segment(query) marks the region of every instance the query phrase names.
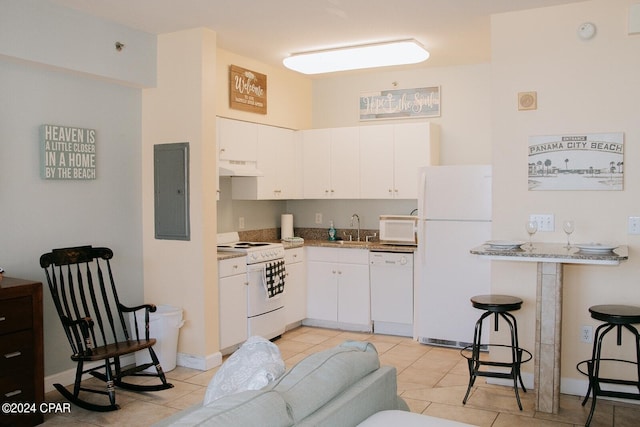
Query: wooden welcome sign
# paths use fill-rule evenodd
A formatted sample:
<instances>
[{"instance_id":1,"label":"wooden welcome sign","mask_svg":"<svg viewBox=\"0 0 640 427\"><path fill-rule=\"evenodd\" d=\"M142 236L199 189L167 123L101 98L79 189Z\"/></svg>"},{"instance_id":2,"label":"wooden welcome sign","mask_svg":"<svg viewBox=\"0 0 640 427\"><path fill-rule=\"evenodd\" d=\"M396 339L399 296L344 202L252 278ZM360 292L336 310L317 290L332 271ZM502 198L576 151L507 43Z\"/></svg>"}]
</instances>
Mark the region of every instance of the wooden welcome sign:
<instances>
[{"instance_id":1,"label":"wooden welcome sign","mask_svg":"<svg viewBox=\"0 0 640 427\"><path fill-rule=\"evenodd\" d=\"M256 72L232 65L230 67L230 85L229 89L230 97L230 108L262 114L267 114L267 76Z\"/></svg>"}]
</instances>

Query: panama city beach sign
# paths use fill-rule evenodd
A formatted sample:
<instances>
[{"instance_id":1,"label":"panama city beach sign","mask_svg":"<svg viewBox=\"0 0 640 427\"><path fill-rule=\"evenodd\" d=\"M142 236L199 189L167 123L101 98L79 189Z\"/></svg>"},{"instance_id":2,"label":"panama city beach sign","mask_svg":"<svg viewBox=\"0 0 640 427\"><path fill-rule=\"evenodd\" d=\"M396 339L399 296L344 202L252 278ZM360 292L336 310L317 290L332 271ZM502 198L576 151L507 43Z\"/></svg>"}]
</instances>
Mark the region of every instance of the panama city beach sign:
<instances>
[{"instance_id":1,"label":"panama city beach sign","mask_svg":"<svg viewBox=\"0 0 640 427\"><path fill-rule=\"evenodd\" d=\"M69 180L96 180L96 130L90 129L52 125L42 125L40 142L41 146L41 164L40 173L42 179Z\"/></svg>"}]
</instances>

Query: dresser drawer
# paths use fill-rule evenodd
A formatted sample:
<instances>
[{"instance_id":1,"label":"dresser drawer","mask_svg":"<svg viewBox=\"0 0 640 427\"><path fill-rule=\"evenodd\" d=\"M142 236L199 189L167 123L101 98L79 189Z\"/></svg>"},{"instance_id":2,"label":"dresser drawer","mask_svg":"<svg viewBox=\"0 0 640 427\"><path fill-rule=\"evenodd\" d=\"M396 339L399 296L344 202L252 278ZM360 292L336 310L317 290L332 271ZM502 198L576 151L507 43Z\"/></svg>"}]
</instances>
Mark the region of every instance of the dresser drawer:
<instances>
[{"instance_id":1,"label":"dresser drawer","mask_svg":"<svg viewBox=\"0 0 640 427\"><path fill-rule=\"evenodd\" d=\"M0 401L4 402L8 401L23 402L34 402L35 395L34 390L34 381L31 375L21 374L16 374L8 376L0 377Z\"/></svg>"},{"instance_id":2,"label":"dresser drawer","mask_svg":"<svg viewBox=\"0 0 640 427\"><path fill-rule=\"evenodd\" d=\"M33 326L33 311L32 298L28 296L23 297L0 300L0 335L16 331L31 329Z\"/></svg>"},{"instance_id":3,"label":"dresser drawer","mask_svg":"<svg viewBox=\"0 0 640 427\"><path fill-rule=\"evenodd\" d=\"M1 337L0 348L0 377L15 373L28 372L32 370L34 362L34 351L33 347L34 339L32 331L28 330L5 335Z\"/></svg>"}]
</instances>

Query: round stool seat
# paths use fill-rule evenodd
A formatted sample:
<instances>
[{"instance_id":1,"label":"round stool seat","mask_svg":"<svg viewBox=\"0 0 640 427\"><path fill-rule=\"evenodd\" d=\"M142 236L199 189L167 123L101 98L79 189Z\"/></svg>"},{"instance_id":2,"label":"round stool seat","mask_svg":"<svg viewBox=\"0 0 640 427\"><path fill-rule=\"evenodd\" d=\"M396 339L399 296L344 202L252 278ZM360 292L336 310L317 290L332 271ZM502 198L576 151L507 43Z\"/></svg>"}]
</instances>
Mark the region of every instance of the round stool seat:
<instances>
[{"instance_id":1,"label":"round stool seat","mask_svg":"<svg viewBox=\"0 0 640 427\"><path fill-rule=\"evenodd\" d=\"M474 308L476 308L492 312L504 312L518 310L520 309L523 302L523 300L517 297L506 295L500 295L492 294L490 295L479 295L475 296L470 299Z\"/></svg>"},{"instance_id":2,"label":"round stool seat","mask_svg":"<svg viewBox=\"0 0 640 427\"><path fill-rule=\"evenodd\" d=\"M588 308L592 318L612 324L616 324L620 325L627 324L633 324L640 323L640 307L625 305L598 305Z\"/></svg>"}]
</instances>

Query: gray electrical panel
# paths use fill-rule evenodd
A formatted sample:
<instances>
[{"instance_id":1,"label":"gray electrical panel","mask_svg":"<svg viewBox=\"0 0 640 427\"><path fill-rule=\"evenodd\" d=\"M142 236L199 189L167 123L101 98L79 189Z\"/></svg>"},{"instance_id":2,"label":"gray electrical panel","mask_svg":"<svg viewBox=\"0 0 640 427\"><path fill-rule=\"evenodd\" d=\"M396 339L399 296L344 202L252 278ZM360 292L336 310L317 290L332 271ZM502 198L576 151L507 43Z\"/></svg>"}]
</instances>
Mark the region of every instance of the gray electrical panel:
<instances>
[{"instance_id":1,"label":"gray electrical panel","mask_svg":"<svg viewBox=\"0 0 640 427\"><path fill-rule=\"evenodd\" d=\"M155 239L180 240L190 240L189 207L189 143L169 143L154 145L154 190Z\"/></svg>"}]
</instances>

